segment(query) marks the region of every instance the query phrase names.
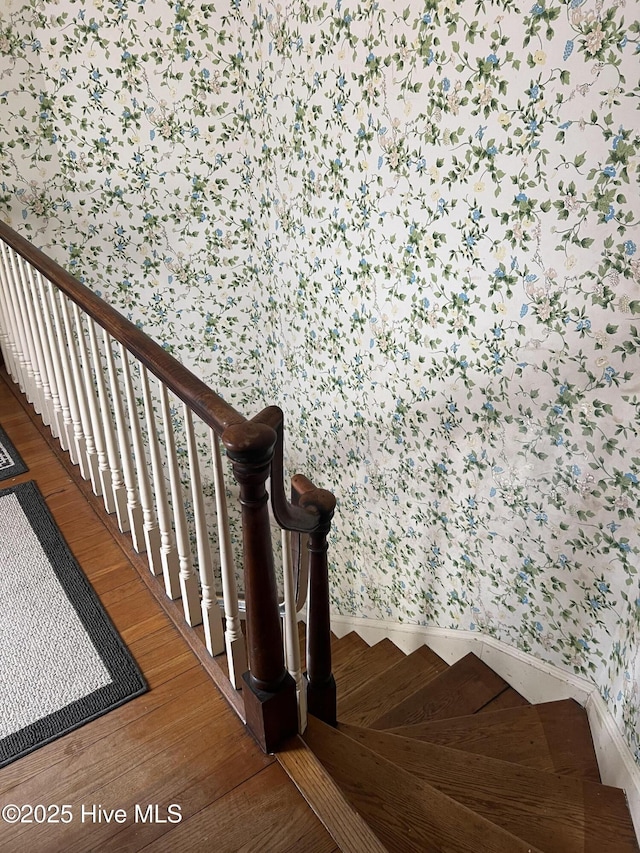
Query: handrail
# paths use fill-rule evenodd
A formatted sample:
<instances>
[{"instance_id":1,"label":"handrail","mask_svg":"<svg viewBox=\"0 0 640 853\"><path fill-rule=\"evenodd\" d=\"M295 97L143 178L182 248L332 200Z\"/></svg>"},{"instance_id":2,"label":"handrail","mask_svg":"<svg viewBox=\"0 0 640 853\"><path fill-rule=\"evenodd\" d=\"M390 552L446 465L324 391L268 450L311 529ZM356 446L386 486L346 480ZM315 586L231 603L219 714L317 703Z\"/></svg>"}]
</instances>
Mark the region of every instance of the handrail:
<instances>
[{"instance_id":1,"label":"handrail","mask_svg":"<svg viewBox=\"0 0 640 853\"><path fill-rule=\"evenodd\" d=\"M42 252L0 219L0 238L53 283L115 339L126 346L127 350L143 364L220 436L230 425L245 422L245 418L169 353L56 262Z\"/></svg>"},{"instance_id":2,"label":"handrail","mask_svg":"<svg viewBox=\"0 0 640 853\"><path fill-rule=\"evenodd\" d=\"M265 751L272 752L304 723L304 706L326 722L335 723L335 685L331 669L327 540L336 503L334 496L298 474L292 479L292 501L287 500L284 487L284 415L273 405L248 420L157 343L4 222L0 221L0 343L12 376L80 470L110 513L115 512L121 532L131 531L135 551L147 551L150 573L162 575L168 599L182 599L185 621L192 626L203 623L210 655L227 652L231 684L242 688L247 726ZM197 415L210 430L218 520L224 526L226 491L221 477L219 440L224 446L240 489L247 636L249 657L247 671L228 530L219 535L225 623L218 607L206 534L204 505L192 416ZM285 579L289 609L281 615L275 575L269 503L287 549L283 557L284 570L291 573L290 532L298 533L308 544L309 582L306 693L297 705L303 683L298 654L296 612L291 610L293 574ZM173 419L167 389L182 401L198 554L193 557L175 441ZM159 413L155 412L147 371L159 381ZM141 397L137 400L128 359L137 361L136 379ZM121 381L113 353L113 342L120 344ZM283 647L282 615L286 620L287 667ZM161 418L164 449L159 444L156 417ZM141 419L145 419L147 453L142 446ZM164 468L170 473L170 505ZM96 325L102 329L102 344L96 336Z\"/></svg>"},{"instance_id":3,"label":"handrail","mask_svg":"<svg viewBox=\"0 0 640 853\"><path fill-rule=\"evenodd\" d=\"M271 500L274 516L280 527L291 532L308 533L316 530L323 522L325 515L331 516L335 507L335 498L332 493L322 489L318 489L306 480L304 507L290 502L286 499L284 488L283 440L284 416L282 410L275 406L269 406L252 419L252 421L270 426L276 433L276 440L271 468Z\"/></svg>"}]
</instances>

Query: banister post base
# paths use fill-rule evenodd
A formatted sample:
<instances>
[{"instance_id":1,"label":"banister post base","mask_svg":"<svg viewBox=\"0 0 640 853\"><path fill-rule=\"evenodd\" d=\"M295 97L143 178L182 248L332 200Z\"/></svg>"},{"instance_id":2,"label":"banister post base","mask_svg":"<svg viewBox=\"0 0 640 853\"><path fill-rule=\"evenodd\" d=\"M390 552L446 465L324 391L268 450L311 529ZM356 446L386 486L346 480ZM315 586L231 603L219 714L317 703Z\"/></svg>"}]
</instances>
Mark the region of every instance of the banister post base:
<instances>
[{"instance_id":1,"label":"banister post base","mask_svg":"<svg viewBox=\"0 0 640 853\"><path fill-rule=\"evenodd\" d=\"M327 724L333 726L337 725L337 712L336 683L332 673L328 680L320 685L310 682L306 672L304 676L306 684L307 707L308 713L318 718Z\"/></svg>"},{"instance_id":2,"label":"banister post base","mask_svg":"<svg viewBox=\"0 0 640 853\"><path fill-rule=\"evenodd\" d=\"M250 672L245 672L242 677L242 688L246 718L246 726L258 744L265 753L273 753L288 738L298 733L298 717L296 687L295 681L287 671L276 692L261 691L250 683Z\"/></svg>"}]
</instances>

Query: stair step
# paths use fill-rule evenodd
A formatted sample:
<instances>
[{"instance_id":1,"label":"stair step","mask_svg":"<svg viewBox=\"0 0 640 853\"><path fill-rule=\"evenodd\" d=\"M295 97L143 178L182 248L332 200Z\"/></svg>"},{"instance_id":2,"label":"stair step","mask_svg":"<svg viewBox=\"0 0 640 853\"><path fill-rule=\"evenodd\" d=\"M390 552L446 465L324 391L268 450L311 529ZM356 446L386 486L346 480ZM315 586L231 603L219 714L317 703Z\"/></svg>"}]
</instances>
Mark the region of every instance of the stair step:
<instances>
[{"instance_id":1,"label":"stair step","mask_svg":"<svg viewBox=\"0 0 640 853\"><path fill-rule=\"evenodd\" d=\"M348 660L358 655L363 651L369 648L367 642L360 637L354 630L339 638L335 634L331 633L330 638L333 669L335 674L335 661ZM302 621L298 621L298 634L300 655L302 671L306 671L306 624Z\"/></svg>"},{"instance_id":2,"label":"stair step","mask_svg":"<svg viewBox=\"0 0 640 853\"><path fill-rule=\"evenodd\" d=\"M358 635L355 631L352 631L339 638L332 635L331 644L332 659L335 663L339 662L342 663L359 654L369 648L367 642Z\"/></svg>"},{"instance_id":3,"label":"stair step","mask_svg":"<svg viewBox=\"0 0 640 853\"><path fill-rule=\"evenodd\" d=\"M334 674L338 688L338 708L349 694L358 689L368 680L377 676L405 658L405 654L390 640L386 638L371 646L367 646L357 656L353 658L343 667L341 656L337 655L334 670Z\"/></svg>"},{"instance_id":4,"label":"stair step","mask_svg":"<svg viewBox=\"0 0 640 853\"><path fill-rule=\"evenodd\" d=\"M538 770L581 778L587 781L600 782L600 776L586 710L573 700L566 700L486 712L455 718L431 721L387 730L391 733L523 765Z\"/></svg>"},{"instance_id":5,"label":"stair step","mask_svg":"<svg viewBox=\"0 0 640 853\"><path fill-rule=\"evenodd\" d=\"M416 684L424 685L448 669L448 665L436 654L423 645L408 656L403 656L397 663L369 679L357 689L348 694L338 705L338 719L360 725L368 725L373 721L384 715L397 705L410 697L416 689ZM392 723L396 725L404 720Z\"/></svg>"},{"instance_id":6,"label":"stair step","mask_svg":"<svg viewBox=\"0 0 640 853\"><path fill-rule=\"evenodd\" d=\"M389 850L410 853L540 853L538 849L469 809L416 776L400 768L346 735L310 716L304 739L341 788L349 802L360 813Z\"/></svg>"},{"instance_id":7,"label":"stair step","mask_svg":"<svg viewBox=\"0 0 640 853\"><path fill-rule=\"evenodd\" d=\"M306 672L306 624L302 621L298 621L298 632L299 648L301 667L302 672Z\"/></svg>"},{"instance_id":8,"label":"stair step","mask_svg":"<svg viewBox=\"0 0 640 853\"><path fill-rule=\"evenodd\" d=\"M339 787L301 737L297 736L286 743L278 753L277 759L300 791L309 805L324 825L338 846L333 853L390 853L357 811L350 804ZM210 849L216 850L215 845Z\"/></svg>"},{"instance_id":9,"label":"stair step","mask_svg":"<svg viewBox=\"0 0 640 853\"><path fill-rule=\"evenodd\" d=\"M623 790L579 779L548 773L506 762L384 732L341 724L339 731L440 791L490 821L548 853L583 853L587 850L611 850L611 839L616 838L616 853L637 853L638 849Z\"/></svg>"},{"instance_id":10,"label":"stair step","mask_svg":"<svg viewBox=\"0 0 640 853\"><path fill-rule=\"evenodd\" d=\"M527 699L519 694L514 688L509 687L477 711L476 713L482 713L495 711L503 709L521 707L530 705Z\"/></svg>"},{"instance_id":11,"label":"stair step","mask_svg":"<svg viewBox=\"0 0 640 853\"><path fill-rule=\"evenodd\" d=\"M417 691L414 687L409 695L397 696L396 701L375 718L369 716L365 723L353 718L344 718L344 722L351 722L361 725L366 724L377 729L395 728L401 725L409 725L432 719L441 719L473 714L497 696L509 688L508 684L471 652L426 684L424 679L416 682L421 685Z\"/></svg>"}]
</instances>

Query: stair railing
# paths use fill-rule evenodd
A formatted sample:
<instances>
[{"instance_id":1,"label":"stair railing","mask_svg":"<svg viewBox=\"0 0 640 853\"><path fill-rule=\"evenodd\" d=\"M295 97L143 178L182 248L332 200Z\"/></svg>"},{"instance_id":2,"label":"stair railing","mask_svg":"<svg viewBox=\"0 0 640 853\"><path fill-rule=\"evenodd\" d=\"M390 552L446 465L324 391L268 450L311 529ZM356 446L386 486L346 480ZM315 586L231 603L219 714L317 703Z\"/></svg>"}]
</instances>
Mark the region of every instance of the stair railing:
<instances>
[{"instance_id":1,"label":"stair railing","mask_svg":"<svg viewBox=\"0 0 640 853\"><path fill-rule=\"evenodd\" d=\"M162 583L167 599L181 604L182 619L191 629L201 625L207 651L213 661L225 655L230 690L223 691L263 749L268 752L305 726L306 708L327 722L335 723L335 685L331 671L327 553L327 538L335 506L334 496L299 476L293 478L291 503L284 494L283 413L273 406L248 420L120 313L4 223L0 221L0 346L7 371L104 505L106 513L115 514L120 531L130 533L134 551L145 554L149 572ZM239 598L234 557L234 529L229 520L228 498L234 485L225 478L225 457L230 461L239 491L244 599ZM298 588L305 577L301 543L308 539L307 674L302 679L296 616L306 597ZM284 602L279 601L270 510L283 535ZM203 486L203 470L210 480Z\"/></svg>"}]
</instances>

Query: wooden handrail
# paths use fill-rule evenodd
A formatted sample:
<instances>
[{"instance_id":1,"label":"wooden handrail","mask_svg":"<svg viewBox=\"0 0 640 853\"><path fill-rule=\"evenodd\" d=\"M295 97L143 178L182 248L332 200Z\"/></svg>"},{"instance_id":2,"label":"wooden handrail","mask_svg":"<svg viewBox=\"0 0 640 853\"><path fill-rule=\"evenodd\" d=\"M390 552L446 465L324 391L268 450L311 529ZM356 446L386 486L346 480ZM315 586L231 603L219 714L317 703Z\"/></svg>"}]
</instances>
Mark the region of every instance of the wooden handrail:
<instances>
[{"instance_id":1,"label":"wooden handrail","mask_svg":"<svg viewBox=\"0 0 640 853\"><path fill-rule=\"evenodd\" d=\"M220 436L228 426L244 422L245 418L169 353L62 267L6 224L0 220L0 238L40 272L121 344L157 377L198 416Z\"/></svg>"},{"instance_id":2,"label":"wooden handrail","mask_svg":"<svg viewBox=\"0 0 640 853\"><path fill-rule=\"evenodd\" d=\"M328 491L316 488L310 483L309 487L314 491L313 500L308 496L304 507L287 501L284 486L284 443L283 438L284 416L282 410L275 406L270 406L254 417L252 421L270 426L276 432L276 439L271 466L271 503L275 519L281 528L300 533L309 533L317 529L323 522L323 518L328 513L331 518L335 506L335 497Z\"/></svg>"}]
</instances>

